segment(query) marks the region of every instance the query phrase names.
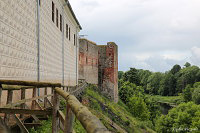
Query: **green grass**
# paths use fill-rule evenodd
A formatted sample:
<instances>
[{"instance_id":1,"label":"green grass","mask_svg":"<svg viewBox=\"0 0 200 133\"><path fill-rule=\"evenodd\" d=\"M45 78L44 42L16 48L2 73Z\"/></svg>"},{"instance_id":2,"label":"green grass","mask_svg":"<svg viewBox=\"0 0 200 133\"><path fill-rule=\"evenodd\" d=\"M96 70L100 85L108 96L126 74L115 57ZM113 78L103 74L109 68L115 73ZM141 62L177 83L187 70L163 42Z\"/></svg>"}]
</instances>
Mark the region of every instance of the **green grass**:
<instances>
[{"instance_id":1,"label":"green grass","mask_svg":"<svg viewBox=\"0 0 200 133\"><path fill-rule=\"evenodd\" d=\"M28 131L31 133L48 133L52 132L52 118L48 118L50 119L48 120L41 121L42 126L41 126L36 130L33 128Z\"/></svg>"}]
</instances>

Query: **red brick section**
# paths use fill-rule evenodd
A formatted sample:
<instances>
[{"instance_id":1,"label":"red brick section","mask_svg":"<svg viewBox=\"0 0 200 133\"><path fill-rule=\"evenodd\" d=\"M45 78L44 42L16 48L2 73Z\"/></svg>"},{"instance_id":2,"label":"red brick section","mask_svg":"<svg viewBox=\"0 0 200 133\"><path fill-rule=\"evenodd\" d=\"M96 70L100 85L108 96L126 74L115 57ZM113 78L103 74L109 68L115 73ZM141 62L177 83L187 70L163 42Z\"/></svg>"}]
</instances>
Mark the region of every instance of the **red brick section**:
<instances>
[{"instance_id":1,"label":"red brick section","mask_svg":"<svg viewBox=\"0 0 200 133\"><path fill-rule=\"evenodd\" d=\"M105 92L109 94L107 95L110 96L116 103L118 100L118 49L116 44L112 42L109 42L105 47L104 45L105 52L105 56L103 53L104 53L101 49L101 52L103 52L98 54L101 55L99 58L101 60L100 64L103 69L103 72L99 74L103 76L98 76L100 77L102 81L99 83L102 83L102 85L100 85L103 91L107 91Z\"/></svg>"},{"instance_id":2,"label":"red brick section","mask_svg":"<svg viewBox=\"0 0 200 133\"><path fill-rule=\"evenodd\" d=\"M114 59L115 51L113 47L114 46L107 46L106 51L106 55L109 59L109 61L110 67L105 68L104 71L105 77L108 77L109 81L115 84L116 84L116 80L114 80L115 71L113 70L115 69L114 66Z\"/></svg>"}]
</instances>

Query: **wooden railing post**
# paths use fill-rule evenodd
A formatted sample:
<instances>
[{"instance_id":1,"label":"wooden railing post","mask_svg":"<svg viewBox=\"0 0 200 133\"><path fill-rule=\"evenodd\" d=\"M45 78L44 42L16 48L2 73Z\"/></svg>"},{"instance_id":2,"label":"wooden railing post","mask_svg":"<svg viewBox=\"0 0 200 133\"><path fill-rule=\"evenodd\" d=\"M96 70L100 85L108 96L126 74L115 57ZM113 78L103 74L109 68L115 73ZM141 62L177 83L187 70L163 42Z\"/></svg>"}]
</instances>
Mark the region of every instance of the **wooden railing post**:
<instances>
[{"instance_id":1,"label":"wooden railing post","mask_svg":"<svg viewBox=\"0 0 200 133\"><path fill-rule=\"evenodd\" d=\"M21 89L21 100L25 99L25 89ZM22 109L25 109L25 103L22 103L21 106ZM20 118L23 118L23 115L21 113Z\"/></svg>"},{"instance_id":2,"label":"wooden railing post","mask_svg":"<svg viewBox=\"0 0 200 133\"><path fill-rule=\"evenodd\" d=\"M7 99L7 104L13 103L12 102L13 94L13 90L8 90ZM4 120L6 124L9 122L10 115L9 114L5 114Z\"/></svg>"},{"instance_id":3,"label":"wooden railing post","mask_svg":"<svg viewBox=\"0 0 200 133\"><path fill-rule=\"evenodd\" d=\"M58 117L59 104L60 100L59 102L59 96L57 92L55 91L54 90L53 101L53 107L52 122L52 133L58 133L59 131L59 115Z\"/></svg>"},{"instance_id":4,"label":"wooden railing post","mask_svg":"<svg viewBox=\"0 0 200 133\"><path fill-rule=\"evenodd\" d=\"M53 94L54 93L53 86L51 89L51 93ZM53 95L51 98L51 103L53 103Z\"/></svg>"},{"instance_id":5,"label":"wooden railing post","mask_svg":"<svg viewBox=\"0 0 200 133\"><path fill-rule=\"evenodd\" d=\"M2 90L2 85L0 83L0 108L1 106L1 102Z\"/></svg>"},{"instance_id":6,"label":"wooden railing post","mask_svg":"<svg viewBox=\"0 0 200 133\"><path fill-rule=\"evenodd\" d=\"M64 133L72 133L73 131L73 127L74 115L69 105L70 104L67 104L66 109L66 115L64 127L66 127L64 129Z\"/></svg>"},{"instance_id":7,"label":"wooden railing post","mask_svg":"<svg viewBox=\"0 0 200 133\"><path fill-rule=\"evenodd\" d=\"M46 110L47 106L47 97L45 97L44 100L44 107ZM47 95L47 87L45 87L44 94L45 95Z\"/></svg>"},{"instance_id":8,"label":"wooden railing post","mask_svg":"<svg viewBox=\"0 0 200 133\"><path fill-rule=\"evenodd\" d=\"M35 86L33 89L33 93L32 96L33 98L36 97L37 90ZM32 101L32 105L31 109L35 109L36 108L36 104L35 100Z\"/></svg>"}]
</instances>

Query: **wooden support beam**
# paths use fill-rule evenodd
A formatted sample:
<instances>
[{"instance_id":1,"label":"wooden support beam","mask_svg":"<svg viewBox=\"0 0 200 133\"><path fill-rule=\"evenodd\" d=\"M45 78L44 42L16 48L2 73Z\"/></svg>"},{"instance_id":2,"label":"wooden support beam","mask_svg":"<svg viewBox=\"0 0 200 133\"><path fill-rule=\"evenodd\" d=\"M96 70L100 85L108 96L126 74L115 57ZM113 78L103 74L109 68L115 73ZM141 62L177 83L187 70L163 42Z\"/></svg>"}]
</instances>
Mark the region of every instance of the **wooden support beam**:
<instances>
[{"instance_id":1,"label":"wooden support beam","mask_svg":"<svg viewBox=\"0 0 200 133\"><path fill-rule=\"evenodd\" d=\"M24 123L25 127L29 128L36 127L36 128L40 126L42 126L42 124L40 123Z\"/></svg>"},{"instance_id":2,"label":"wooden support beam","mask_svg":"<svg viewBox=\"0 0 200 133\"><path fill-rule=\"evenodd\" d=\"M58 114L60 120L63 124L64 125L65 120L65 116L61 110L60 111L59 109Z\"/></svg>"},{"instance_id":3,"label":"wooden support beam","mask_svg":"<svg viewBox=\"0 0 200 133\"><path fill-rule=\"evenodd\" d=\"M10 108L14 107L23 103L30 102L34 100L41 99L47 97L53 96L53 94L48 94L50 95L46 95L32 98L28 99L20 100L14 103L11 103L4 106L4 108Z\"/></svg>"},{"instance_id":4,"label":"wooden support beam","mask_svg":"<svg viewBox=\"0 0 200 133\"><path fill-rule=\"evenodd\" d=\"M22 122L16 114L13 115L16 121L18 126L19 126L21 131L23 132L21 133L29 133L29 132L26 128Z\"/></svg>"},{"instance_id":5,"label":"wooden support beam","mask_svg":"<svg viewBox=\"0 0 200 133\"><path fill-rule=\"evenodd\" d=\"M7 97L7 104L13 103L12 102L13 94L13 90L8 90ZM8 123L10 118L10 115L8 114L6 114L8 112L5 112L5 115L4 119L5 123Z\"/></svg>"},{"instance_id":6,"label":"wooden support beam","mask_svg":"<svg viewBox=\"0 0 200 133\"><path fill-rule=\"evenodd\" d=\"M1 102L2 90L2 85L0 83L0 108L1 106Z\"/></svg>"},{"instance_id":7,"label":"wooden support beam","mask_svg":"<svg viewBox=\"0 0 200 133\"><path fill-rule=\"evenodd\" d=\"M43 87L61 87L61 84L59 83L53 83L41 82L37 82L25 81L11 80L0 80L0 84L15 85L28 86L32 86L40 88Z\"/></svg>"},{"instance_id":8,"label":"wooden support beam","mask_svg":"<svg viewBox=\"0 0 200 133\"><path fill-rule=\"evenodd\" d=\"M65 126L64 133L72 133L73 131L73 127L74 115L71 109L70 108L69 104L67 104L66 109L66 114L64 128Z\"/></svg>"},{"instance_id":9,"label":"wooden support beam","mask_svg":"<svg viewBox=\"0 0 200 133\"><path fill-rule=\"evenodd\" d=\"M64 131L65 117L65 116L61 110L58 111L59 121L59 126L62 131Z\"/></svg>"},{"instance_id":10,"label":"wooden support beam","mask_svg":"<svg viewBox=\"0 0 200 133\"><path fill-rule=\"evenodd\" d=\"M7 95L8 93L7 98L7 104L13 103L12 102L13 94L13 90L8 90L8 91Z\"/></svg>"},{"instance_id":11,"label":"wooden support beam","mask_svg":"<svg viewBox=\"0 0 200 133\"><path fill-rule=\"evenodd\" d=\"M33 88L32 98L35 98L36 97L37 89L38 88ZM36 107L36 100L33 100L32 103L31 109L35 109Z\"/></svg>"},{"instance_id":12,"label":"wooden support beam","mask_svg":"<svg viewBox=\"0 0 200 133\"><path fill-rule=\"evenodd\" d=\"M9 108L0 108L0 113L15 114L29 114L33 115L31 114L36 115L51 115L52 114L52 110L37 110L23 109Z\"/></svg>"},{"instance_id":13,"label":"wooden support beam","mask_svg":"<svg viewBox=\"0 0 200 133\"><path fill-rule=\"evenodd\" d=\"M50 107L53 107L53 105L47 97L47 102L49 103Z\"/></svg>"},{"instance_id":14,"label":"wooden support beam","mask_svg":"<svg viewBox=\"0 0 200 133\"><path fill-rule=\"evenodd\" d=\"M47 97L45 97L44 100L44 108L47 108ZM44 94L45 95L47 95L47 87L45 87Z\"/></svg>"},{"instance_id":15,"label":"wooden support beam","mask_svg":"<svg viewBox=\"0 0 200 133\"><path fill-rule=\"evenodd\" d=\"M25 89L21 89L21 100L25 99ZM21 109L25 109L25 103L22 103L21 105ZM22 115L21 113L20 118L23 118L23 114Z\"/></svg>"},{"instance_id":16,"label":"wooden support beam","mask_svg":"<svg viewBox=\"0 0 200 133\"><path fill-rule=\"evenodd\" d=\"M39 101L35 101L36 105L40 110L44 110L42 106L37 102Z\"/></svg>"},{"instance_id":17,"label":"wooden support beam","mask_svg":"<svg viewBox=\"0 0 200 133\"><path fill-rule=\"evenodd\" d=\"M53 106L52 121L52 133L58 133L59 131L59 119L58 115L59 105L60 101L59 100L59 96L57 92L55 91L54 90L53 102Z\"/></svg>"},{"instance_id":18,"label":"wooden support beam","mask_svg":"<svg viewBox=\"0 0 200 133\"><path fill-rule=\"evenodd\" d=\"M54 88L52 86L51 90L51 94L54 94ZM53 95L51 98L51 103L53 103Z\"/></svg>"},{"instance_id":19,"label":"wooden support beam","mask_svg":"<svg viewBox=\"0 0 200 133\"><path fill-rule=\"evenodd\" d=\"M0 116L0 125L3 129L0 130L0 133L10 133L10 130L8 126Z\"/></svg>"},{"instance_id":20,"label":"wooden support beam","mask_svg":"<svg viewBox=\"0 0 200 133\"><path fill-rule=\"evenodd\" d=\"M37 116L33 114L31 115L37 124L38 123L41 121L37 118ZM31 109L26 105L25 103L25 108L27 109Z\"/></svg>"}]
</instances>

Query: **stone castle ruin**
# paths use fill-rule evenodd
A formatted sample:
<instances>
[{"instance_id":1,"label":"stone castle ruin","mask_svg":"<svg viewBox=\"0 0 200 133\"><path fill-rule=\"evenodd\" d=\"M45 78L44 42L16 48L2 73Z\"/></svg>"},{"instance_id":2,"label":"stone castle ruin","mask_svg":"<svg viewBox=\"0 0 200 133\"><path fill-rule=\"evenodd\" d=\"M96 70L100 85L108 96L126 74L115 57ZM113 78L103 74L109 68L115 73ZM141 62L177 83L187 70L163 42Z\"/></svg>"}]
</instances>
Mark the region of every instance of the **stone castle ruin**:
<instances>
[{"instance_id":1,"label":"stone castle ruin","mask_svg":"<svg viewBox=\"0 0 200 133\"><path fill-rule=\"evenodd\" d=\"M98 45L95 43L86 39L80 39L79 42L79 79L85 79L88 83L97 84L102 93L106 95L116 102L118 101L118 46L113 42L108 42L107 45Z\"/></svg>"}]
</instances>

